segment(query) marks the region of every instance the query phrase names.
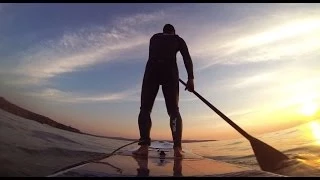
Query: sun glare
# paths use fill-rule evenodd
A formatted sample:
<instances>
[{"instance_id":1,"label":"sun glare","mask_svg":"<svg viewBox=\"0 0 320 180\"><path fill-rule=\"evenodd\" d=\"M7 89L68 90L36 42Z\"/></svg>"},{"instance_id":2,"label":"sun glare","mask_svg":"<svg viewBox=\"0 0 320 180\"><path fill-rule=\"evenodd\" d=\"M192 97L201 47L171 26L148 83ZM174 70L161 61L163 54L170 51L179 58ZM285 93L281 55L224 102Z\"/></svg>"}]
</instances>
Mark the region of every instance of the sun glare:
<instances>
[{"instance_id":1,"label":"sun glare","mask_svg":"<svg viewBox=\"0 0 320 180\"><path fill-rule=\"evenodd\" d=\"M314 115L316 113L318 108L316 103L312 102L306 102L304 103L303 103L301 108L300 111L303 115L310 116Z\"/></svg>"},{"instance_id":2,"label":"sun glare","mask_svg":"<svg viewBox=\"0 0 320 180\"><path fill-rule=\"evenodd\" d=\"M313 136L315 139L318 145L319 143L320 145L320 125L319 123L314 121L315 122L311 122L310 126L313 134Z\"/></svg>"}]
</instances>

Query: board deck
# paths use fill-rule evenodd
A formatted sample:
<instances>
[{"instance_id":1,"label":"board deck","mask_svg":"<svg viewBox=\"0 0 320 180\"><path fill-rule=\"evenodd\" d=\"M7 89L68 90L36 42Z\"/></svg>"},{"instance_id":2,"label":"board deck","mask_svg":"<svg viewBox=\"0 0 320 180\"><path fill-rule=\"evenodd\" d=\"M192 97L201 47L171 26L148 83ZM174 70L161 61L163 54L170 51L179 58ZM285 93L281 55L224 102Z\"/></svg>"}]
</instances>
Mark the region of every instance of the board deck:
<instances>
[{"instance_id":1,"label":"board deck","mask_svg":"<svg viewBox=\"0 0 320 180\"><path fill-rule=\"evenodd\" d=\"M164 177L173 176L196 176L201 177L206 176L229 177L227 176L264 177L272 177L283 176L263 171L250 169L250 168L205 158L201 156L197 155L186 149L183 149L184 154L184 158L174 158L172 144L165 142L153 142L149 148L149 152L148 157L136 157L132 155L132 151L136 149L123 150L118 152L112 156L104 159L92 162L69 169L57 173L49 176L50 177L108 177L125 176L129 177L140 176L166 176Z\"/></svg>"}]
</instances>

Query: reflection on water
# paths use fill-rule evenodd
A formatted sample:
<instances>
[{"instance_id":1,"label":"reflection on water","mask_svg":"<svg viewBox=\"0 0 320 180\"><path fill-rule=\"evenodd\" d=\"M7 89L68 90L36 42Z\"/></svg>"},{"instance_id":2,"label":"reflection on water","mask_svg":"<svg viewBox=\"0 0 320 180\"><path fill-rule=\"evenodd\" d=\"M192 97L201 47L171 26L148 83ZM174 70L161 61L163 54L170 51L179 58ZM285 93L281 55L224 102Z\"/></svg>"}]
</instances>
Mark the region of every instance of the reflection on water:
<instances>
[{"instance_id":1,"label":"reflection on water","mask_svg":"<svg viewBox=\"0 0 320 180\"><path fill-rule=\"evenodd\" d=\"M310 159L309 155L303 154L299 154L301 155L293 156L292 155L291 159L283 163L280 169L279 169L274 173L276 173L289 176L312 176L317 177L315 176L320 176L320 172L319 165L317 162L319 161L319 157L316 157L316 159Z\"/></svg>"},{"instance_id":2,"label":"reflection on water","mask_svg":"<svg viewBox=\"0 0 320 180\"><path fill-rule=\"evenodd\" d=\"M150 171L148 165L149 158L144 158L132 156L132 157L137 163L139 167L137 169L137 176L140 177L144 177L149 176ZM174 163L172 171L173 176L183 176L182 173L182 159L180 158L172 158L174 159ZM158 166L165 166L168 162L163 158L159 158Z\"/></svg>"},{"instance_id":3,"label":"reflection on water","mask_svg":"<svg viewBox=\"0 0 320 180\"><path fill-rule=\"evenodd\" d=\"M70 165L74 162L81 161L97 155L92 155L92 153L110 153L117 148L130 142L125 141L82 135L54 128L32 121L21 118L0 110L0 129L1 136L0 140L1 156L0 160L6 165L0 169L0 174L14 176L42 176L50 173L53 169ZM290 159L279 172L286 174L300 173L304 176L320 176L318 172L320 168L320 121L314 121L295 127L284 130L257 136L253 134L252 135L287 155ZM248 140L241 138L240 139L224 140L211 142L191 143L184 143L183 146L195 153L214 159L243 166L247 166L254 169L260 169L255 158L252 148ZM173 170L172 161L164 167L170 167L169 171ZM158 165L169 163L166 161L158 161ZM134 148L128 146L122 150L127 150ZM80 153L84 155L74 155L74 152ZM38 136L40 132L47 136ZM158 166L157 168L163 168L163 166ZM47 158L47 162L42 160ZM201 168L206 168L201 164Z\"/></svg>"},{"instance_id":4,"label":"reflection on water","mask_svg":"<svg viewBox=\"0 0 320 180\"><path fill-rule=\"evenodd\" d=\"M284 130L256 136L260 140L268 144L287 155L291 160L287 162L284 162L283 168L278 172L286 175L301 176L319 176L320 166L320 123L318 119L295 127ZM250 167L256 169L260 169L260 168L255 157L251 146L248 140L243 138L227 140L208 142L183 144L183 145L195 153L203 156L218 160Z\"/></svg>"},{"instance_id":5,"label":"reflection on water","mask_svg":"<svg viewBox=\"0 0 320 180\"><path fill-rule=\"evenodd\" d=\"M315 140L315 143L320 145L320 126L319 122L315 121L314 121L310 123L310 127L312 131L313 136Z\"/></svg>"}]
</instances>

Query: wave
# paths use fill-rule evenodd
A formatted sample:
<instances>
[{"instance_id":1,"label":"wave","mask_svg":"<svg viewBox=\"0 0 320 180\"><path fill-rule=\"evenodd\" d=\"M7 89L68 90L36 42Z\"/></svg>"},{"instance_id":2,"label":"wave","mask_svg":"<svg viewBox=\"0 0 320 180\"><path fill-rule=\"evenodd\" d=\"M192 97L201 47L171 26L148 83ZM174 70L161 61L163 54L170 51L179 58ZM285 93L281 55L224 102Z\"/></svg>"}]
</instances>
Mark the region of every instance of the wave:
<instances>
[{"instance_id":1,"label":"wave","mask_svg":"<svg viewBox=\"0 0 320 180\"><path fill-rule=\"evenodd\" d=\"M50 140L53 140L67 142L81 145L81 143L76 142L60 135L55 134L47 132L39 131L32 131L32 135L31 136L41 139L51 142L53 142Z\"/></svg>"}]
</instances>

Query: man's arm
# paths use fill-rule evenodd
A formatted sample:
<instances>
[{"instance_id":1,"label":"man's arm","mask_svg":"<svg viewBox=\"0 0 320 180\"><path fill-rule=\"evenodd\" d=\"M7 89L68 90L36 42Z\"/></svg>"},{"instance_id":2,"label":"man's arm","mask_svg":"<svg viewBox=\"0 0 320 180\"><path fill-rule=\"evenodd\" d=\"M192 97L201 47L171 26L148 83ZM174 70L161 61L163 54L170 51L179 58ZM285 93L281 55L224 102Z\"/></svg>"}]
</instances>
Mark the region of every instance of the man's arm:
<instances>
[{"instance_id":1,"label":"man's arm","mask_svg":"<svg viewBox=\"0 0 320 180\"><path fill-rule=\"evenodd\" d=\"M188 48L185 42L181 37L180 40L180 52L183 58L183 59L186 69L188 75L188 79L194 79L193 69L193 65L192 60L189 53Z\"/></svg>"}]
</instances>

